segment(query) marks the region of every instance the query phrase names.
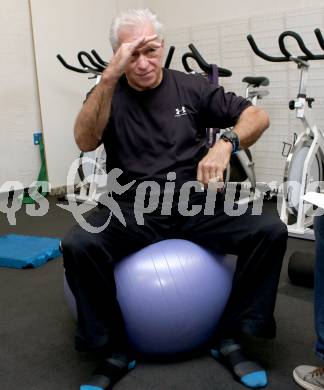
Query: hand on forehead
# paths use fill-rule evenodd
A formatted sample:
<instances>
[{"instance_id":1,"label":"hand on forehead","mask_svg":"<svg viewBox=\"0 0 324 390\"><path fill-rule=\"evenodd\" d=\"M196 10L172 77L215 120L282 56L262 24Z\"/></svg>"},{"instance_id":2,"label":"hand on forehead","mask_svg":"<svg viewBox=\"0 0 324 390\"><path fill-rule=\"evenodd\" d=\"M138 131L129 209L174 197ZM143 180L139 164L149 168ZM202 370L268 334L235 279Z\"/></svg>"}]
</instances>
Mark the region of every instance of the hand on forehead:
<instances>
[{"instance_id":1,"label":"hand on forehead","mask_svg":"<svg viewBox=\"0 0 324 390\"><path fill-rule=\"evenodd\" d=\"M147 36L143 36L138 46L138 48L147 47L160 47L161 45L161 41L156 34L153 35Z\"/></svg>"},{"instance_id":2,"label":"hand on forehead","mask_svg":"<svg viewBox=\"0 0 324 390\"><path fill-rule=\"evenodd\" d=\"M150 48L154 48L156 49L161 47L162 46L162 42L161 41L156 34L148 36L143 36L133 41L133 50L139 50L141 51Z\"/></svg>"}]
</instances>

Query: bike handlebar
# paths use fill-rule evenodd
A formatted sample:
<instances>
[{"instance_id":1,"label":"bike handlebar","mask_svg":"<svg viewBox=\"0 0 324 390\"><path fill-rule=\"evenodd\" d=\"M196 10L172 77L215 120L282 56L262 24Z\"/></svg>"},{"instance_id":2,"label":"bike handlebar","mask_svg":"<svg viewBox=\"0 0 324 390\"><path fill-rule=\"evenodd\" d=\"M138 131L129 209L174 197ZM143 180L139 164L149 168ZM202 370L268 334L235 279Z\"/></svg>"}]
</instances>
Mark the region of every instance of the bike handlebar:
<instances>
[{"instance_id":1,"label":"bike handlebar","mask_svg":"<svg viewBox=\"0 0 324 390\"><path fill-rule=\"evenodd\" d=\"M169 68L171 63L172 58L175 50L175 46L170 46L166 59L164 66L164 68Z\"/></svg>"},{"instance_id":2,"label":"bike handlebar","mask_svg":"<svg viewBox=\"0 0 324 390\"><path fill-rule=\"evenodd\" d=\"M192 53L194 58L202 70L206 72L210 69L210 64L207 63L202 56L196 47L191 43L188 46Z\"/></svg>"},{"instance_id":3,"label":"bike handlebar","mask_svg":"<svg viewBox=\"0 0 324 390\"><path fill-rule=\"evenodd\" d=\"M80 73L88 73L96 75L100 75L105 69L108 65L95 50L91 50L92 57L88 52L84 51L80 51L77 55L78 60L83 68L78 68L67 63L59 53L57 56L58 59L64 67L70 70ZM169 68L175 48L174 46L171 46L168 53L164 67ZM92 66L85 63L83 56L87 59Z\"/></svg>"},{"instance_id":4,"label":"bike handlebar","mask_svg":"<svg viewBox=\"0 0 324 390\"><path fill-rule=\"evenodd\" d=\"M301 56L298 57L305 60L310 59L317 59L314 57L316 57L311 51L306 48L305 44L300 35L293 31L286 31L282 33L281 33L278 39L279 46L282 53L283 53L286 58L290 58L292 55L286 48L284 43L284 39L288 36L289 36L295 39L301 51L305 54L305 58L301 58L303 57Z\"/></svg>"},{"instance_id":5,"label":"bike handlebar","mask_svg":"<svg viewBox=\"0 0 324 390\"><path fill-rule=\"evenodd\" d=\"M100 64L105 67L107 67L108 63L109 62L104 61L101 56L97 53L97 51L93 49L92 51L91 49L91 52L95 58L98 62Z\"/></svg>"},{"instance_id":6,"label":"bike handlebar","mask_svg":"<svg viewBox=\"0 0 324 390\"><path fill-rule=\"evenodd\" d=\"M278 57L270 56L261 51L257 46L255 41L251 34L249 34L248 36L247 34L247 39L252 49L256 55L262 58L267 61L274 62L282 62L287 61L286 57Z\"/></svg>"},{"instance_id":7,"label":"bike handlebar","mask_svg":"<svg viewBox=\"0 0 324 390\"><path fill-rule=\"evenodd\" d=\"M316 28L314 31L317 38L319 44L322 49L324 50L324 39L322 34L319 28Z\"/></svg>"},{"instance_id":8,"label":"bike handlebar","mask_svg":"<svg viewBox=\"0 0 324 390\"><path fill-rule=\"evenodd\" d=\"M292 60L291 57L306 61L311 60L317 60L324 59L324 55L318 54L313 54L306 46L303 40L299 34L293 31L288 30L281 33L278 39L279 47L284 57L272 56L268 55L260 50L251 34L247 35L247 39L251 47L255 54L267 61L272 62L287 62ZM293 56L288 50L285 45L284 39L289 36L295 39L300 49L304 54L300 56ZM322 49L324 50L324 40L322 35L319 29L315 29L314 31L318 41Z\"/></svg>"},{"instance_id":9,"label":"bike handlebar","mask_svg":"<svg viewBox=\"0 0 324 390\"><path fill-rule=\"evenodd\" d=\"M78 59L83 68L88 69L92 71L103 72L105 68L105 67L94 60L90 54L85 51L80 51L77 56ZM89 62L95 67L93 68L91 67L84 62L83 57L86 57Z\"/></svg>"},{"instance_id":10,"label":"bike handlebar","mask_svg":"<svg viewBox=\"0 0 324 390\"><path fill-rule=\"evenodd\" d=\"M212 65L207 63L202 56L195 46L191 43L189 47L191 51L186 53L182 56L182 62L185 69L189 73L193 71L188 64L187 59L187 58L191 58L195 60L201 69L207 74L211 72L211 69ZM233 73L229 70L224 68L218 67L219 75L221 77L230 77Z\"/></svg>"},{"instance_id":11,"label":"bike handlebar","mask_svg":"<svg viewBox=\"0 0 324 390\"><path fill-rule=\"evenodd\" d=\"M68 69L79 73L90 73L90 72L84 69L77 68L68 64L59 53L57 56L56 56L63 66Z\"/></svg>"}]
</instances>

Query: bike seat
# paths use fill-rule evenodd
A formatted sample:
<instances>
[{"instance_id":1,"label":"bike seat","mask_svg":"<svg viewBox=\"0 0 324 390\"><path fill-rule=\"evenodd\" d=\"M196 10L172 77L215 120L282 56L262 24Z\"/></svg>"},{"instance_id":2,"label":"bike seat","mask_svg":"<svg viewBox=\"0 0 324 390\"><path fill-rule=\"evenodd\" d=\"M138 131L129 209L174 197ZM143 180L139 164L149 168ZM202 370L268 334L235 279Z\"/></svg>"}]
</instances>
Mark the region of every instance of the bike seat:
<instances>
[{"instance_id":1,"label":"bike seat","mask_svg":"<svg viewBox=\"0 0 324 390\"><path fill-rule=\"evenodd\" d=\"M243 78L242 82L245 82L254 87L265 86L269 85L269 79L266 77L249 77L249 76Z\"/></svg>"}]
</instances>

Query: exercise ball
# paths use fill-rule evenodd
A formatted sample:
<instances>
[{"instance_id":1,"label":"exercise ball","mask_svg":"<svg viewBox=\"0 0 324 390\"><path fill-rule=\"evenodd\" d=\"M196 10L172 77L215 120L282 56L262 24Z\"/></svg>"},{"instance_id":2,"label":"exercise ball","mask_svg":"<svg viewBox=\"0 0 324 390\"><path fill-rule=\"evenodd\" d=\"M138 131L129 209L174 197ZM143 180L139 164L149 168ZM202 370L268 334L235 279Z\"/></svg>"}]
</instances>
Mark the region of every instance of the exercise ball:
<instances>
[{"instance_id":1,"label":"exercise ball","mask_svg":"<svg viewBox=\"0 0 324 390\"><path fill-rule=\"evenodd\" d=\"M231 290L233 271L225 261L225 257L205 249L187 240L169 239L152 244L125 258L115 265L115 276L117 291L117 296L124 319L128 336L130 343L135 350L146 355L165 355L185 352L193 350L207 342L215 331L228 299ZM71 295L67 295L67 290L66 295L71 311L75 313L75 302L71 302Z\"/></svg>"},{"instance_id":2,"label":"exercise ball","mask_svg":"<svg viewBox=\"0 0 324 390\"><path fill-rule=\"evenodd\" d=\"M208 251L190 241L175 239L171 239L155 243L131 255L116 265L115 272L118 299L124 318L129 339L135 350L145 354L170 354L192 350L207 342L215 330L227 302L231 290L232 272L224 263L224 257Z\"/></svg>"}]
</instances>

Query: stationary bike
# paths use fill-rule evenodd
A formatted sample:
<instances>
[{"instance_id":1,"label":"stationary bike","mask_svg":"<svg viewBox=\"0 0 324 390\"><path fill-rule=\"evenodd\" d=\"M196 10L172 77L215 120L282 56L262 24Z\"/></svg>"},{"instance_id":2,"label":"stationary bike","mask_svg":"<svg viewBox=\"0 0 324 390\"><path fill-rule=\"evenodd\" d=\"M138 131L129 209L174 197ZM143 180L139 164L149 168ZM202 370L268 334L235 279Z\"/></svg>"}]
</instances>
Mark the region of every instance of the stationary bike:
<instances>
[{"instance_id":1,"label":"stationary bike","mask_svg":"<svg viewBox=\"0 0 324 390\"><path fill-rule=\"evenodd\" d=\"M250 201L260 196L259 191L257 188L257 184L255 172L254 168L254 164L250 150L246 149L243 154L243 151L239 151L236 155L237 160L240 162L240 165L235 167L237 168L232 170L231 180L235 182L244 182L244 173L251 184L251 188L250 190L254 195ZM269 78L261 76L256 77L252 76L247 76L242 79L242 83L246 83L246 89L245 96L247 100L251 101L253 106L257 106L257 102L262 99L269 94L269 91L259 87L267 87L270 83ZM239 171L239 167L241 167L245 170L241 174L241 176L236 176L235 173ZM244 200L243 199L238 202L243 204Z\"/></svg>"},{"instance_id":2,"label":"stationary bike","mask_svg":"<svg viewBox=\"0 0 324 390\"><path fill-rule=\"evenodd\" d=\"M314 54L307 48L300 35L292 31L285 31L278 38L279 46L283 56L279 57L270 56L261 51L257 46L251 34L247 38L255 54L264 59L271 62L282 62L293 61L301 71L300 76L299 90L296 99L289 102L289 108L296 111L296 116L302 123L304 130L297 138L288 153L284 172L283 195L283 201L281 211L281 219L287 224L290 235L309 239L313 238L313 232L310 228L313 223L313 206L305 202L303 198L304 194L308 191L315 191L319 192L323 190L320 184L323 180L324 142L323 134L318 129L315 123L311 118L311 109L314 102L314 98L307 97L306 89L307 85L307 78L310 65L308 61L313 60L320 60L324 59L324 55ZM300 49L305 54L300 56L293 56L287 49L284 42L286 37L290 37L295 39ZM321 46L324 50L324 41L318 29L315 31L318 41L323 44Z\"/></svg>"}]
</instances>

